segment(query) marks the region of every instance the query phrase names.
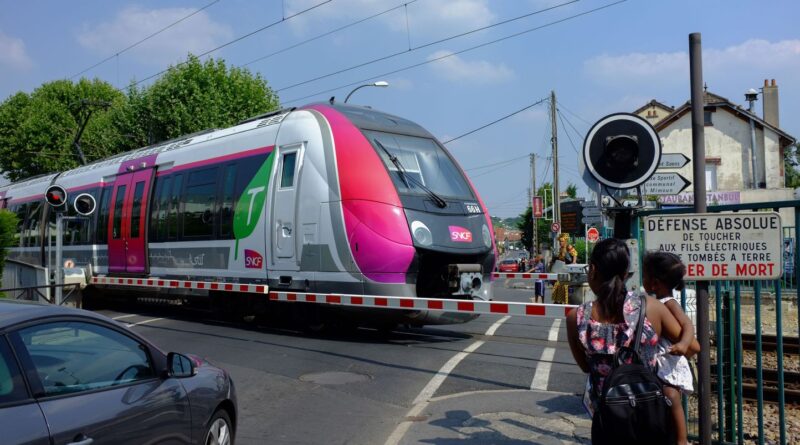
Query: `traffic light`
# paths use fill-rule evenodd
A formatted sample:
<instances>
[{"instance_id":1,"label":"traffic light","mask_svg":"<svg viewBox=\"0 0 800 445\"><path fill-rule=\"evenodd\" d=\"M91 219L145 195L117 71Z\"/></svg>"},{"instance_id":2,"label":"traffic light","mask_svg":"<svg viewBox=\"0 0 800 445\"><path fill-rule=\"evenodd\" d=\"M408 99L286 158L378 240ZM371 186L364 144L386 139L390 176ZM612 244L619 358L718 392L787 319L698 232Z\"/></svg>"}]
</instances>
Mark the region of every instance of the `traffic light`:
<instances>
[{"instance_id":1,"label":"traffic light","mask_svg":"<svg viewBox=\"0 0 800 445\"><path fill-rule=\"evenodd\" d=\"M587 135L584 144L582 163L585 168L584 181L593 189L591 182L598 182L610 188L625 190L634 188L643 184L651 177L658 167L661 157L661 144L660 139L654 128L644 119L637 115L628 113L615 113L601 119L593 126Z\"/></svg>"},{"instance_id":2,"label":"traffic light","mask_svg":"<svg viewBox=\"0 0 800 445\"><path fill-rule=\"evenodd\" d=\"M96 208L96 202L95 198L91 195L87 193L84 193L77 196L74 201L73 204L76 212L81 215L88 216L94 212Z\"/></svg>"},{"instance_id":3,"label":"traffic light","mask_svg":"<svg viewBox=\"0 0 800 445\"><path fill-rule=\"evenodd\" d=\"M45 195L46 202L50 205L56 209L61 210L66 209L67 197L67 193L65 189L61 186L57 185L52 185L47 188Z\"/></svg>"}]
</instances>

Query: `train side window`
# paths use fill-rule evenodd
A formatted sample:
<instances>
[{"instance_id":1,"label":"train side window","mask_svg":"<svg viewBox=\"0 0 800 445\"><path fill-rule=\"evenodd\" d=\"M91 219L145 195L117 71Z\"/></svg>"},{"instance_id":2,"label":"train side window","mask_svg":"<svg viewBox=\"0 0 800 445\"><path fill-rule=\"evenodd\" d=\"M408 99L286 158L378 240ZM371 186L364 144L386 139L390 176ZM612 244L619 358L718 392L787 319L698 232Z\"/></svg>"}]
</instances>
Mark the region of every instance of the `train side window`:
<instances>
[{"instance_id":1,"label":"train side window","mask_svg":"<svg viewBox=\"0 0 800 445\"><path fill-rule=\"evenodd\" d=\"M115 197L112 236L113 239L120 239L122 235L121 233L122 219L122 210L126 189L126 185L122 185L117 188L117 192Z\"/></svg>"},{"instance_id":2,"label":"train side window","mask_svg":"<svg viewBox=\"0 0 800 445\"><path fill-rule=\"evenodd\" d=\"M151 238L156 241L163 241L167 239L167 216L169 211L170 199L170 195L173 177L171 176L157 178L157 189L153 205L156 209L155 220L151 232Z\"/></svg>"},{"instance_id":3,"label":"train side window","mask_svg":"<svg viewBox=\"0 0 800 445\"><path fill-rule=\"evenodd\" d=\"M25 239L26 237L25 246L39 246L40 229L42 214L42 202L34 202L30 204L30 208L26 222Z\"/></svg>"},{"instance_id":4,"label":"train side window","mask_svg":"<svg viewBox=\"0 0 800 445\"><path fill-rule=\"evenodd\" d=\"M160 178L156 177L152 189L153 191L150 203L150 212L148 221L149 227L148 233L150 242L155 242L158 238L158 213L160 209L160 198L164 184L164 177Z\"/></svg>"},{"instance_id":5,"label":"train side window","mask_svg":"<svg viewBox=\"0 0 800 445\"><path fill-rule=\"evenodd\" d=\"M141 215L141 210L144 187L145 183L143 180L135 184L134 195L133 197L131 221L131 229L130 238L139 238Z\"/></svg>"},{"instance_id":6,"label":"train side window","mask_svg":"<svg viewBox=\"0 0 800 445\"><path fill-rule=\"evenodd\" d=\"M221 239L230 239L232 234L234 208L236 199L235 190L238 164L232 164L225 167L222 182L222 189L219 216L220 214L220 227L219 234Z\"/></svg>"},{"instance_id":7,"label":"train side window","mask_svg":"<svg viewBox=\"0 0 800 445\"><path fill-rule=\"evenodd\" d=\"M109 210L110 200L113 189L113 187L103 187L102 189L98 212L96 232L97 236L96 240L97 244L106 244L108 241L108 230Z\"/></svg>"},{"instance_id":8,"label":"train side window","mask_svg":"<svg viewBox=\"0 0 800 445\"><path fill-rule=\"evenodd\" d=\"M169 212L167 216L167 239L174 240L177 238L178 230L178 214L180 202L182 184L183 182L183 174L178 174L173 181L172 191L170 197L170 201Z\"/></svg>"},{"instance_id":9,"label":"train side window","mask_svg":"<svg viewBox=\"0 0 800 445\"><path fill-rule=\"evenodd\" d=\"M205 238L213 236L216 193L216 186L218 167L213 167L190 173L188 177L184 197L183 226L183 238Z\"/></svg>"},{"instance_id":10,"label":"train side window","mask_svg":"<svg viewBox=\"0 0 800 445\"><path fill-rule=\"evenodd\" d=\"M294 181L296 160L297 152L291 152L283 155L281 183L281 188L290 188L294 186Z\"/></svg>"},{"instance_id":11,"label":"train side window","mask_svg":"<svg viewBox=\"0 0 800 445\"><path fill-rule=\"evenodd\" d=\"M14 245L22 248L23 238L22 234L27 210L27 204L23 204L21 205L15 205L10 207L9 210L15 213L17 217L17 228L15 232L15 241Z\"/></svg>"}]
</instances>

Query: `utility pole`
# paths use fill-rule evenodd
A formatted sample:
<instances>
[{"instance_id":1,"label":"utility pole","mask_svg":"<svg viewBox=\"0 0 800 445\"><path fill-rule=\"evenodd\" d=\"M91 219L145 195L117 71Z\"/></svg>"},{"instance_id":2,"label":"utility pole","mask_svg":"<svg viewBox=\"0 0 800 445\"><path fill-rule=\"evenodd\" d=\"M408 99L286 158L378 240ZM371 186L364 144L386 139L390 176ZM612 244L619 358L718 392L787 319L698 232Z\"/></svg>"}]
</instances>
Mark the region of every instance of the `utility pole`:
<instances>
[{"instance_id":1,"label":"utility pole","mask_svg":"<svg viewBox=\"0 0 800 445\"><path fill-rule=\"evenodd\" d=\"M80 112L86 111L86 113L82 115L82 121L73 141L73 146L75 147L76 153L82 165L86 165L87 162L80 143L82 135L93 113L95 108L99 107L107 110L111 105L111 102L105 101L93 101L85 99L80 100Z\"/></svg>"},{"instance_id":2,"label":"utility pole","mask_svg":"<svg viewBox=\"0 0 800 445\"><path fill-rule=\"evenodd\" d=\"M557 127L556 122L556 96L554 91L551 91L550 105L551 117L551 138L552 152L553 174L553 220L561 225L560 210L560 193L558 177L559 172L558 165ZM560 228L558 232L554 234L555 239L560 233ZM557 243L554 241L553 245L555 250Z\"/></svg>"},{"instance_id":3,"label":"utility pole","mask_svg":"<svg viewBox=\"0 0 800 445\"><path fill-rule=\"evenodd\" d=\"M531 153L530 156L531 173L532 183L531 193L529 197L529 204L531 205L532 215L532 236L531 259L537 252L537 220L534 212L533 199L537 192L536 185L536 179L535 158L535 154Z\"/></svg>"}]
</instances>

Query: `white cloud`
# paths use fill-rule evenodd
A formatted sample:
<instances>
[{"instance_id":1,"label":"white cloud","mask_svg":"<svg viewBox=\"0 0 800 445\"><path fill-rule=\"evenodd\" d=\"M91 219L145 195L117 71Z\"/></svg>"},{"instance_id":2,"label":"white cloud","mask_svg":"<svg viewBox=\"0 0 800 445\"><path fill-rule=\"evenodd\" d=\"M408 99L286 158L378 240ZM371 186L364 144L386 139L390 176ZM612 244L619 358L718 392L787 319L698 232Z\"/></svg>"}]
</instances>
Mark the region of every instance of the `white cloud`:
<instances>
[{"instance_id":1,"label":"white cloud","mask_svg":"<svg viewBox=\"0 0 800 445\"><path fill-rule=\"evenodd\" d=\"M161 33L127 53L140 62L161 66L184 59L189 52L197 54L210 49L231 38L232 32L227 26L213 21L206 12L202 11ZM144 9L137 7L129 7L119 12L113 20L84 28L78 35L78 40L81 45L101 55L107 55L126 47L192 13L194 9L184 8Z\"/></svg>"},{"instance_id":2,"label":"white cloud","mask_svg":"<svg viewBox=\"0 0 800 445\"><path fill-rule=\"evenodd\" d=\"M599 83L613 85L666 83L671 84L687 82L689 65L687 51L660 53L632 53L620 55L603 54L584 61L584 70L588 76ZM773 43L765 40L753 39L721 49L709 48L703 50L704 78L727 76L736 73L765 73L774 72L788 68L800 68L800 40L786 40Z\"/></svg>"},{"instance_id":3,"label":"white cloud","mask_svg":"<svg viewBox=\"0 0 800 445\"><path fill-rule=\"evenodd\" d=\"M490 9L488 0L426 0L409 4L406 8L399 8L376 19L389 27L392 31L406 33L410 27L412 41L431 30L436 30L437 35L442 32L455 30L462 31L485 26L495 20L496 16ZM388 9L392 6L384 0L337 0L336 4L324 5L306 14L292 18L289 24L298 32L305 32L311 28L311 24L322 24L329 23L333 20L342 20L355 21ZM323 0L288 0L286 4L286 16L292 15L318 4ZM406 10L408 14L408 22L406 18Z\"/></svg>"},{"instance_id":4,"label":"white cloud","mask_svg":"<svg viewBox=\"0 0 800 445\"><path fill-rule=\"evenodd\" d=\"M473 61L467 61L455 55L441 59L435 62L430 65L431 69L439 76L449 81L461 83L480 84L490 84L501 83L513 79L515 76L514 72L504 64L498 64L483 60ZM442 50L429 55L428 60L437 59L452 53L451 52Z\"/></svg>"},{"instance_id":5,"label":"white cloud","mask_svg":"<svg viewBox=\"0 0 800 445\"><path fill-rule=\"evenodd\" d=\"M24 43L21 39L8 36L0 31L0 66L4 66L16 70L25 70L30 68L34 65L26 52Z\"/></svg>"}]
</instances>

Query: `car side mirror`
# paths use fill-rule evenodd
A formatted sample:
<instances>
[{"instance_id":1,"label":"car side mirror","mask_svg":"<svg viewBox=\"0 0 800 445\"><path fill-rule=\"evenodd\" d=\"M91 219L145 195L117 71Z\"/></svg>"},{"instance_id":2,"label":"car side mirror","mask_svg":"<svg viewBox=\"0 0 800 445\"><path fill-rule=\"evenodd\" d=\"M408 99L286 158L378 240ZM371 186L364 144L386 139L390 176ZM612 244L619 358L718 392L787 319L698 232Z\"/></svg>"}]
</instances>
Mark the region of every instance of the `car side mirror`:
<instances>
[{"instance_id":1,"label":"car side mirror","mask_svg":"<svg viewBox=\"0 0 800 445\"><path fill-rule=\"evenodd\" d=\"M167 354L167 371L169 377L182 378L190 377L196 375L196 368L194 362L188 356L173 352Z\"/></svg>"}]
</instances>

